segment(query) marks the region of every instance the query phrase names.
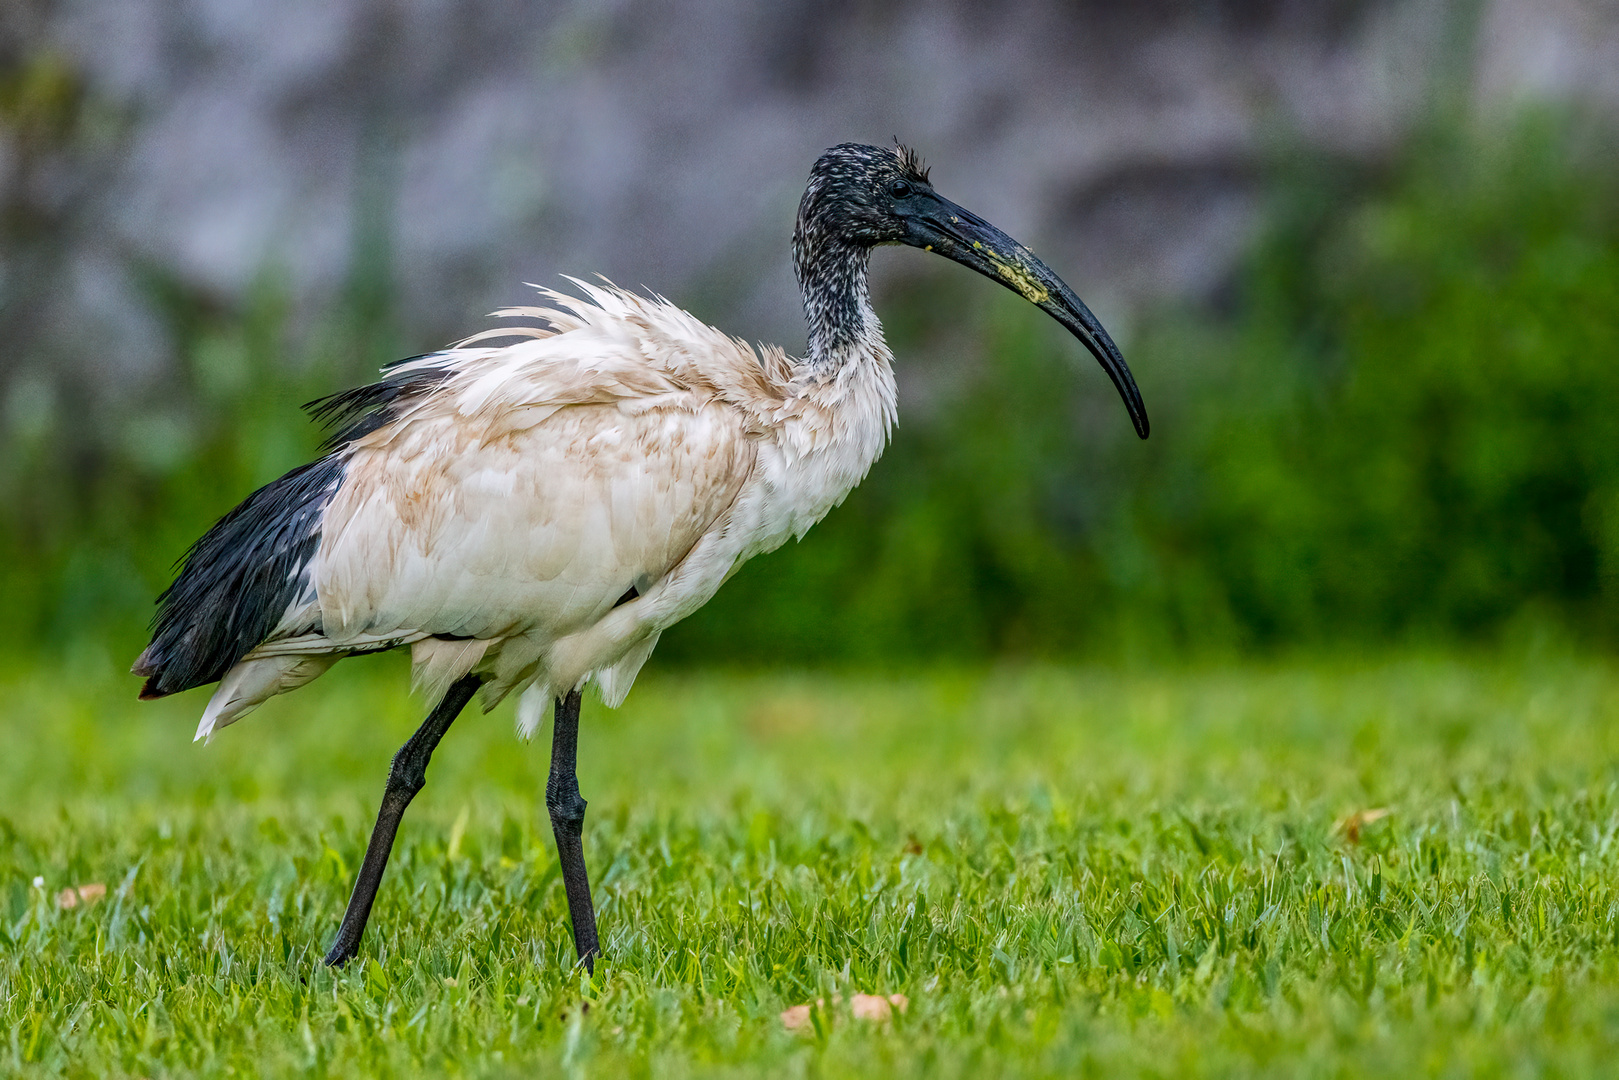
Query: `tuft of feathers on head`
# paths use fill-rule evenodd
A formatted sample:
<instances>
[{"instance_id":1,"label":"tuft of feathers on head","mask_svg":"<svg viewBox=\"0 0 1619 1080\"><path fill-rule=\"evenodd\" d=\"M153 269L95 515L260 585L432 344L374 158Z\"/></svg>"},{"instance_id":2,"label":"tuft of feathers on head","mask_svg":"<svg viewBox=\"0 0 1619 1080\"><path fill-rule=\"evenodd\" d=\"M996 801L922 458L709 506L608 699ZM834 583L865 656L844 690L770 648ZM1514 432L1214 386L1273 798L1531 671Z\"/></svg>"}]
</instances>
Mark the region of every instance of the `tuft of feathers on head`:
<instances>
[{"instance_id":1,"label":"tuft of feathers on head","mask_svg":"<svg viewBox=\"0 0 1619 1080\"><path fill-rule=\"evenodd\" d=\"M908 175L909 179L925 184L930 183L929 176L929 169L919 154L913 149L901 143L896 135L894 139L894 151L899 160L901 170Z\"/></svg>"}]
</instances>

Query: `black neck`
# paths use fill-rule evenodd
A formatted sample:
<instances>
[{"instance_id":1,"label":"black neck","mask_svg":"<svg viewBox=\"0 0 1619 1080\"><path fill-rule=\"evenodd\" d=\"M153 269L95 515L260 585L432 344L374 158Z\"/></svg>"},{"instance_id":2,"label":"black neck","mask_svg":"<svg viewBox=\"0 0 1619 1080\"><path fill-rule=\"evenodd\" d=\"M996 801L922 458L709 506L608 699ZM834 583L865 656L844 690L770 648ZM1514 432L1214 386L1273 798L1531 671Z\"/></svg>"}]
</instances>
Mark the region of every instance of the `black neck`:
<instances>
[{"instance_id":1,"label":"black neck","mask_svg":"<svg viewBox=\"0 0 1619 1080\"><path fill-rule=\"evenodd\" d=\"M835 364L864 342L874 328L866 324L870 309L867 281L870 247L801 228L794 237L795 268L802 292L808 331L807 359L814 365Z\"/></svg>"}]
</instances>

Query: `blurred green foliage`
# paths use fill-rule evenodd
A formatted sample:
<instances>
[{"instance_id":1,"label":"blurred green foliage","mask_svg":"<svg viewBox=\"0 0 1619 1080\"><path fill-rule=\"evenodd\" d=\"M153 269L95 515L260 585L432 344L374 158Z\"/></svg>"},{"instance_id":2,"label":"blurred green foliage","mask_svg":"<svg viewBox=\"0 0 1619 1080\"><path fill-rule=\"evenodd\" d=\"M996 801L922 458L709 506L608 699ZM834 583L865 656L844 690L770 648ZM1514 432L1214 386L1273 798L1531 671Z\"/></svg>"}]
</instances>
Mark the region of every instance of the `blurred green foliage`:
<instances>
[{"instance_id":1,"label":"blurred green foliage","mask_svg":"<svg viewBox=\"0 0 1619 1080\"><path fill-rule=\"evenodd\" d=\"M1619 554L1619 324L1619 193L1611 174L1580 166L1552 127L1528 127L1509 142L1442 140L1423 147L1395 169L1386 191L1352 205L1325 185L1314 200L1296 200L1256 259L1244 314L1230 347L1230 392L1246 400L1219 408L1210 389L1194 423L1195 451L1176 462L1180 485L1200 484L1203 494L1193 515L1148 517L1143 532L1189 551L1246 640L1409 631L1474 636L1541 612L1578 629L1598 629L1613 606Z\"/></svg>"},{"instance_id":2,"label":"blurred green foliage","mask_svg":"<svg viewBox=\"0 0 1619 1080\"><path fill-rule=\"evenodd\" d=\"M1607 141L1564 121L1539 116L1503 134L1428 134L1383 168L1357 171L1332 162L1293 163L1275 175L1270 223L1224 312L1157 313L1127 350L1155 422L1151 441L1137 443L1111 390L1074 344L1009 295L983 290L970 325L987 357L972 384L929 418L904 417L894 448L860 489L798 548L747 568L671 645L684 654L861 658L984 653L1143 655L1413 639L1476 639L1545 631L1612 639L1619 573L1619 184L1593 151ZM929 319L890 320L902 364L927 347L909 328ZM928 315L947 326L964 299L944 289ZM1066 368L1077 353L1087 369L1076 379Z\"/></svg>"},{"instance_id":3,"label":"blurred green foliage","mask_svg":"<svg viewBox=\"0 0 1619 1080\"><path fill-rule=\"evenodd\" d=\"M1274 173L1269 226L1219 310L1151 312L1126 347L1155 421L1152 440L1137 443L1110 388L1072 341L1020 302L952 269L880 304L902 365L922 365L945 339L984 357L967 380L929 409L907 411L892 447L865 483L803 542L750 564L707 608L667 636L660 655L679 661L877 662L939 656L1223 653L1301 644L1499 637L1532 628L1612 641L1619 560L1619 186L1595 161L1614 141L1544 117L1503 133L1427 135L1378 168L1292 161ZM164 395L86 432L57 389L21 379L9 391L0 491L11 511L0 526L0 580L17 637L60 641L88 634L134 651L152 598L189 542L254 487L307 458L319 438L295 407L410 349L389 332L384 268L370 267L334 327L293 349L278 291L266 284L244 311L217 311L160 279L149 290L177 345L176 378Z\"/></svg>"}]
</instances>

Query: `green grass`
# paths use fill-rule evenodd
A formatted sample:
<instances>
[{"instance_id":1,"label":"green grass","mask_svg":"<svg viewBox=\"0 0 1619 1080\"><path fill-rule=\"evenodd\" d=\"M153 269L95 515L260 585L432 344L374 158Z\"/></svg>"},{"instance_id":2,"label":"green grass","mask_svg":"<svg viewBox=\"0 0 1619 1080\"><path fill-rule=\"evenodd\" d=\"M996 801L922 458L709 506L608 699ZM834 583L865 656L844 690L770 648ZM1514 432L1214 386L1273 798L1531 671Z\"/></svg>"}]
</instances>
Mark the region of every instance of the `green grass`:
<instances>
[{"instance_id":1,"label":"green grass","mask_svg":"<svg viewBox=\"0 0 1619 1080\"><path fill-rule=\"evenodd\" d=\"M1603 1070L1619 1052L1619 669L1607 661L1489 656L1128 672L1016 668L879 676L649 676L616 715L588 703L580 753L590 859L608 956L592 982L572 970L564 904L541 798L547 747L514 741L509 711L464 717L446 740L404 829L358 962L335 976L318 963L349 893L388 757L418 717L393 660L356 661L201 746L188 743L201 695L141 707L110 659L85 656L64 667L5 674L0 759L0 1072L27 1075L346 1074L595 1075L1576 1075ZM831 1016L812 1035L784 1033L777 1015L787 1005L854 991L908 994L911 1009L885 1029ZM86 881L108 884L103 903L60 911L52 894ZM1377 807L1393 812L1351 834L1344 818Z\"/></svg>"}]
</instances>

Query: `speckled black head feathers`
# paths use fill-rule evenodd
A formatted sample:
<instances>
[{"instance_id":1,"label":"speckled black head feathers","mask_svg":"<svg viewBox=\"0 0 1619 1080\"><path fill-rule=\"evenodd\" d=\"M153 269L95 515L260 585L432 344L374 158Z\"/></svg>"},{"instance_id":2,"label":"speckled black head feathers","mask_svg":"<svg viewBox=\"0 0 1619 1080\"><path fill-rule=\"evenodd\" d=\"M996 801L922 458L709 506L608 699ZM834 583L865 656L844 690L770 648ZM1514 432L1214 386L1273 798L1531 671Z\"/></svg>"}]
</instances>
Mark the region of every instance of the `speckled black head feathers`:
<instances>
[{"instance_id":1,"label":"speckled black head feathers","mask_svg":"<svg viewBox=\"0 0 1619 1080\"><path fill-rule=\"evenodd\" d=\"M793 240L794 267L802 289L809 328L809 357L826 360L867 333L869 305L865 279L872 246L901 242L906 231L895 204L920 190L930 190L927 171L914 151L897 144L893 148L847 143L830 148L814 164L801 202Z\"/></svg>"},{"instance_id":2,"label":"speckled black head feathers","mask_svg":"<svg viewBox=\"0 0 1619 1080\"><path fill-rule=\"evenodd\" d=\"M903 234L902 224L893 209L896 191L906 195L910 188L929 187L928 172L914 151L897 143L893 148L847 143L830 148L815 162L799 210L794 246L797 257L817 241L839 241L864 246L897 242Z\"/></svg>"}]
</instances>

